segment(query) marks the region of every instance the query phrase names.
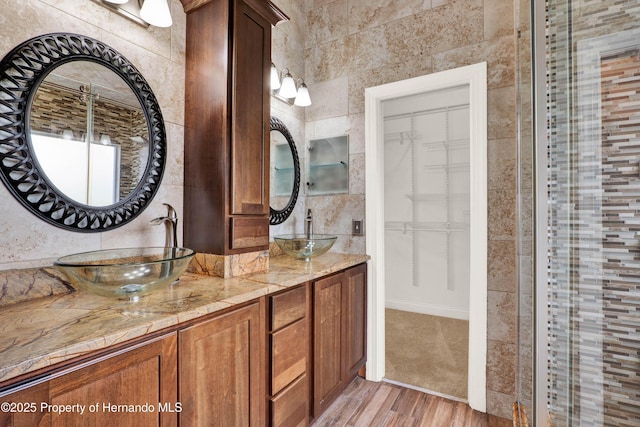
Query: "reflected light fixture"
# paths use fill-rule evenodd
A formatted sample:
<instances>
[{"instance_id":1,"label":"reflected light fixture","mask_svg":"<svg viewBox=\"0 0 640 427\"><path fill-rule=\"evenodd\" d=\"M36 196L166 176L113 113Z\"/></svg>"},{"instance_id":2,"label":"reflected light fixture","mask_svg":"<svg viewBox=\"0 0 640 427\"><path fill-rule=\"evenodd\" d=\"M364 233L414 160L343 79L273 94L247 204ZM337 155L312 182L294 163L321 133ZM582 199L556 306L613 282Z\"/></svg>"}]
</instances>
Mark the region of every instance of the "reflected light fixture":
<instances>
[{"instance_id":1,"label":"reflected light fixture","mask_svg":"<svg viewBox=\"0 0 640 427\"><path fill-rule=\"evenodd\" d=\"M100 144L105 145L111 145L111 139L109 135L103 134L102 133L99 140Z\"/></svg>"},{"instance_id":2,"label":"reflected light fixture","mask_svg":"<svg viewBox=\"0 0 640 427\"><path fill-rule=\"evenodd\" d=\"M296 81L287 68L283 68L280 73L272 62L271 69L271 92L273 96L291 105L302 106L302 107L311 105L310 95L307 87L303 80L298 78L300 84L296 86ZM280 76L284 74L281 82Z\"/></svg>"},{"instance_id":3,"label":"reflected light fixture","mask_svg":"<svg viewBox=\"0 0 640 427\"><path fill-rule=\"evenodd\" d=\"M172 20L169 7L167 0L92 0L93 2L101 5L108 9L121 15L145 27L151 25L159 27L168 27L172 25Z\"/></svg>"}]
</instances>

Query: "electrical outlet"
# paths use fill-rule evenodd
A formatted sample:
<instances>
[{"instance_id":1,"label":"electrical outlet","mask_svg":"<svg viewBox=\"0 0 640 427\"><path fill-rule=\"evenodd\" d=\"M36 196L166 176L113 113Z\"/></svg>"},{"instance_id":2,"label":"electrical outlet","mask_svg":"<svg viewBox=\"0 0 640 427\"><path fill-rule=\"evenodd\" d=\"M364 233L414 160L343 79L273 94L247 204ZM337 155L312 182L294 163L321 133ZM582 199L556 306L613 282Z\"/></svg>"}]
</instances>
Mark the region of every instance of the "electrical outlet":
<instances>
[{"instance_id":1,"label":"electrical outlet","mask_svg":"<svg viewBox=\"0 0 640 427\"><path fill-rule=\"evenodd\" d=\"M364 227L363 221L361 220L352 220L352 235L356 236L360 236L364 234L363 225Z\"/></svg>"}]
</instances>

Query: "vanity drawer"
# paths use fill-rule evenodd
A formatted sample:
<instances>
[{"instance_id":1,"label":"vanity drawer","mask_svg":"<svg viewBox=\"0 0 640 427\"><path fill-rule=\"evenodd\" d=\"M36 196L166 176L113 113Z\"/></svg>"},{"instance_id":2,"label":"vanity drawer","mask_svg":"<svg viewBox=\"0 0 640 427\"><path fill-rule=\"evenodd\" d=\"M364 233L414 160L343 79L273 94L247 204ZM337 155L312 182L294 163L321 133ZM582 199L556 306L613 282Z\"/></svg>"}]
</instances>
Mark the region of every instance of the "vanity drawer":
<instances>
[{"instance_id":1,"label":"vanity drawer","mask_svg":"<svg viewBox=\"0 0 640 427\"><path fill-rule=\"evenodd\" d=\"M275 427L292 427L307 426L309 417L309 402L308 381L306 375L302 375L281 393L276 397L270 400L271 425Z\"/></svg>"},{"instance_id":2,"label":"vanity drawer","mask_svg":"<svg viewBox=\"0 0 640 427\"><path fill-rule=\"evenodd\" d=\"M269 242L269 218L255 217L231 217L231 249L237 249L264 246L268 246Z\"/></svg>"},{"instance_id":3,"label":"vanity drawer","mask_svg":"<svg viewBox=\"0 0 640 427\"><path fill-rule=\"evenodd\" d=\"M295 289L270 297L270 309L271 315L270 323L270 328L273 332L306 316L306 286L302 286Z\"/></svg>"},{"instance_id":4,"label":"vanity drawer","mask_svg":"<svg viewBox=\"0 0 640 427\"><path fill-rule=\"evenodd\" d=\"M296 378L305 373L307 364L308 345L307 336L307 322L304 318L276 332L271 335L271 394L275 395L287 386Z\"/></svg>"}]
</instances>

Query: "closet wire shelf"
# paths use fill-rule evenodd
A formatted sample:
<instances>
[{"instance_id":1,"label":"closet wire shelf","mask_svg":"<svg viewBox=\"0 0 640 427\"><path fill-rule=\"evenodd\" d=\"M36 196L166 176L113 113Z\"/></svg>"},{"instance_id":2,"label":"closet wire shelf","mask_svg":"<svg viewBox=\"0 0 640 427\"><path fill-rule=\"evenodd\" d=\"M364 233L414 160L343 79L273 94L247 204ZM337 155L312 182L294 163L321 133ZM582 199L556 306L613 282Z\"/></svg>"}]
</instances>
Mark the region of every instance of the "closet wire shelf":
<instances>
[{"instance_id":1,"label":"closet wire shelf","mask_svg":"<svg viewBox=\"0 0 640 427\"><path fill-rule=\"evenodd\" d=\"M465 223L430 222L393 221L385 222L385 231L399 231L404 233L411 232L464 232L468 229L469 225Z\"/></svg>"}]
</instances>

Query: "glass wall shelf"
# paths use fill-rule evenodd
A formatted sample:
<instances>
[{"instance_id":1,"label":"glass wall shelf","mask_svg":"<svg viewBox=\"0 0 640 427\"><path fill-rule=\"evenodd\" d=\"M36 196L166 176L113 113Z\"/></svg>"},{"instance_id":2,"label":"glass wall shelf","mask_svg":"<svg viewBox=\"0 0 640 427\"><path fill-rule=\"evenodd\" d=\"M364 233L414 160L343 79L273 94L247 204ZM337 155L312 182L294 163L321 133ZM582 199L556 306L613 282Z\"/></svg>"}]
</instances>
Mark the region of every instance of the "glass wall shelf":
<instances>
[{"instance_id":1,"label":"glass wall shelf","mask_svg":"<svg viewBox=\"0 0 640 427\"><path fill-rule=\"evenodd\" d=\"M348 134L336 137L312 140L309 143L309 166L307 169L307 194L312 195L342 193L348 193L349 189L349 159Z\"/></svg>"}]
</instances>

